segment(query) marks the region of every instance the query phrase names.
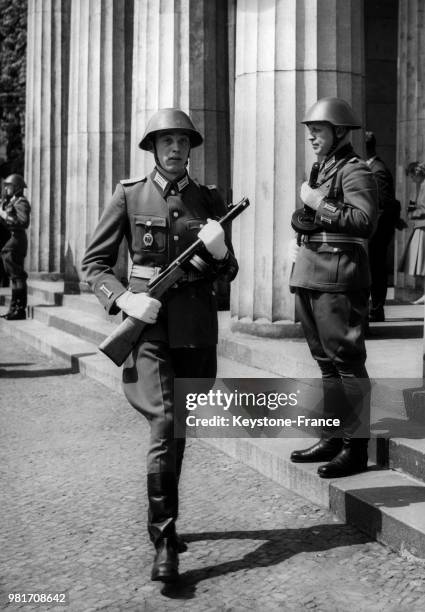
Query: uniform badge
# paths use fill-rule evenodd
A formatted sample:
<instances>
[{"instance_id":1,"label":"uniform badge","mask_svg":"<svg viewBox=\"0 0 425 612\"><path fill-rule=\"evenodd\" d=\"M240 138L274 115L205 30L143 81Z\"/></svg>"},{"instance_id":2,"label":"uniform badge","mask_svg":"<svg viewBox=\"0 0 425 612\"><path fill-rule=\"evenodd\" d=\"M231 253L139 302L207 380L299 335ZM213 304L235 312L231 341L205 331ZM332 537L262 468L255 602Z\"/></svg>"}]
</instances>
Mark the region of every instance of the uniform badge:
<instances>
[{"instance_id":1,"label":"uniform badge","mask_svg":"<svg viewBox=\"0 0 425 612\"><path fill-rule=\"evenodd\" d=\"M150 231L144 234L143 241L145 247L151 247L153 243L153 236L151 232Z\"/></svg>"}]
</instances>

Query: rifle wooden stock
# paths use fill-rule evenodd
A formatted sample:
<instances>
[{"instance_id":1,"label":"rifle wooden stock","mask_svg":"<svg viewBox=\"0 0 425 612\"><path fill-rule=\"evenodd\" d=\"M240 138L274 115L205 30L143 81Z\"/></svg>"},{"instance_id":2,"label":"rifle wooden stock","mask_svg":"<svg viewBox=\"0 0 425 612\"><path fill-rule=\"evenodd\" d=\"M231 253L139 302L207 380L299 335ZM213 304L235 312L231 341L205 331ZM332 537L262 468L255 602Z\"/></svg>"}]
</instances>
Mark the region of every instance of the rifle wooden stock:
<instances>
[{"instance_id":1,"label":"rifle wooden stock","mask_svg":"<svg viewBox=\"0 0 425 612\"><path fill-rule=\"evenodd\" d=\"M129 316L100 344L99 350L112 360L117 366L121 366L138 342L141 334L143 330L148 324L136 318ZM184 276L185 272L183 265L190 261L203 244L202 240L198 239L191 245L162 272L148 283L148 295L157 299L161 298L169 288L173 286L178 280ZM220 225L225 225L231 221L244 211L249 205L249 200L244 198L230 209L219 221Z\"/></svg>"}]
</instances>

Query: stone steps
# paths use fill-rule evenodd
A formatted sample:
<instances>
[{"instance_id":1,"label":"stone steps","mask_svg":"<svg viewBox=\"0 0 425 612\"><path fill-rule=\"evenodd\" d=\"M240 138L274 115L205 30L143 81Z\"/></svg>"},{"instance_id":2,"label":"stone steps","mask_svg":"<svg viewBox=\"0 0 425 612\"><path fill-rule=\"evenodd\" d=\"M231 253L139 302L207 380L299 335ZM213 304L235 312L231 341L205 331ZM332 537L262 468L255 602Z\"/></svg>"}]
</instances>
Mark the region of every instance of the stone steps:
<instances>
[{"instance_id":1,"label":"stone steps","mask_svg":"<svg viewBox=\"0 0 425 612\"><path fill-rule=\"evenodd\" d=\"M372 463L369 472L344 479L324 480L316 476L317 464L294 464L289 461L290 452L295 448L302 448L312 443L311 439L282 438L278 439L238 438L204 439L224 452L254 468L259 472L316 503L328 507L341 518L350 522L393 549L425 558L425 432L419 423L409 420L403 405L403 386L399 384L400 379L388 379L374 390L374 416L379 432L401 427L405 437L395 437L387 441L371 442L371 458L384 466L378 467ZM34 305L30 309L34 318L25 321L9 322L0 319L2 330L32 345L43 352L60 358L75 371L79 371L116 391L121 388L121 370L96 350L96 346L114 327L114 323L105 319L103 311L93 295L63 296L63 307ZM317 377L317 370L302 339L282 340L264 339L229 333L229 320L225 313L220 313L222 334L220 340L219 377L238 378ZM399 377L417 370L410 357L409 365L400 352L402 347L399 339L368 340L368 352L378 358L381 351L388 355L390 350L397 355L399 365L371 359L372 376L381 376L389 372L389 377L396 372ZM421 339L409 339L405 348L411 354L423 343ZM56 291L48 291L47 298L52 305ZM413 389L418 383L412 374L409 384ZM384 405L391 397L391 406ZM31 294L31 302L37 295Z\"/></svg>"}]
</instances>

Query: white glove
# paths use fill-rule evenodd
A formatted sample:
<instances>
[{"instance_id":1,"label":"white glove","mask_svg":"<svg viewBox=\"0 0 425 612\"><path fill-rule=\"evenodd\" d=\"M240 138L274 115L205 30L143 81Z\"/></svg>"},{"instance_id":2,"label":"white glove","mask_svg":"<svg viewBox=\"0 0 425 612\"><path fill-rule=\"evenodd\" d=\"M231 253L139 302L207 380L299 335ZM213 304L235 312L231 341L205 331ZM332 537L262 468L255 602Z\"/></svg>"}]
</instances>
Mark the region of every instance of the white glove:
<instances>
[{"instance_id":1,"label":"white glove","mask_svg":"<svg viewBox=\"0 0 425 612\"><path fill-rule=\"evenodd\" d=\"M202 228L198 234L198 238L200 238L209 252L213 257L214 259L221 260L226 256L228 250L225 241L225 235L223 229L220 224L216 220L207 219L207 224Z\"/></svg>"},{"instance_id":2,"label":"white glove","mask_svg":"<svg viewBox=\"0 0 425 612\"><path fill-rule=\"evenodd\" d=\"M137 294L127 291L119 296L116 301L117 306L128 315L141 320L146 323L153 324L156 322L161 304L161 302L149 296L145 293L139 293Z\"/></svg>"},{"instance_id":3,"label":"white glove","mask_svg":"<svg viewBox=\"0 0 425 612\"><path fill-rule=\"evenodd\" d=\"M287 250L289 262L295 263L300 247L297 243L297 240L298 239L294 238L289 241Z\"/></svg>"},{"instance_id":4,"label":"white glove","mask_svg":"<svg viewBox=\"0 0 425 612\"><path fill-rule=\"evenodd\" d=\"M301 186L300 191L300 197L303 203L308 206L314 210L317 210L321 201L322 201L325 196L318 188L314 189L310 187L306 180Z\"/></svg>"},{"instance_id":5,"label":"white glove","mask_svg":"<svg viewBox=\"0 0 425 612\"><path fill-rule=\"evenodd\" d=\"M7 214L5 210L4 209L0 207L0 217L4 219L6 219L8 215Z\"/></svg>"}]
</instances>

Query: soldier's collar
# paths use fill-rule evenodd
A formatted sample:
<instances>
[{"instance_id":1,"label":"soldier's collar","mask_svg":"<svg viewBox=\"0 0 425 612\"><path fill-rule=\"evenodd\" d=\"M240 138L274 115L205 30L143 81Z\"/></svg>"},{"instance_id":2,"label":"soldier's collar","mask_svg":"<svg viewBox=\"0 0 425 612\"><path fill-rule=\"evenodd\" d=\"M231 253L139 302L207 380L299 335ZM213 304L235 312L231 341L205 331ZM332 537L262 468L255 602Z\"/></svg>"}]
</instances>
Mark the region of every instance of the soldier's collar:
<instances>
[{"instance_id":1,"label":"soldier's collar","mask_svg":"<svg viewBox=\"0 0 425 612\"><path fill-rule=\"evenodd\" d=\"M189 178L187 172L183 177L177 181L172 182L167 179L155 168L152 175L152 179L162 193L163 197L167 197L171 190L175 190L181 192L186 188L189 183Z\"/></svg>"},{"instance_id":2,"label":"soldier's collar","mask_svg":"<svg viewBox=\"0 0 425 612\"><path fill-rule=\"evenodd\" d=\"M348 143L342 147L334 152L330 157L325 159L322 163L320 167L320 172L325 173L332 169L338 161L354 153L353 147L352 147L351 143Z\"/></svg>"}]
</instances>

